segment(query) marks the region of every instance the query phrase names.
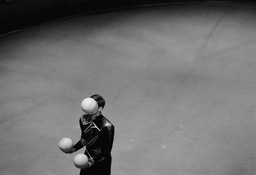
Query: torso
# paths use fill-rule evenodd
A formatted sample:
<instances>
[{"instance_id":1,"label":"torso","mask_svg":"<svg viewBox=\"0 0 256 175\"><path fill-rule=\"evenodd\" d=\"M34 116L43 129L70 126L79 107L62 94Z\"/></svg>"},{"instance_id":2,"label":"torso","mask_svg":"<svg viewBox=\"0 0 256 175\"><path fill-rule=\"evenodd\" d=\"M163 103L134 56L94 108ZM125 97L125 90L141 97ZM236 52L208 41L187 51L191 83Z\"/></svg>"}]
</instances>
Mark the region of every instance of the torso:
<instances>
[{"instance_id":1,"label":"torso","mask_svg":"<svg viewBox=\"0 0 256 175\"><path fill-rule=\"evenodd\" d=\"M88 151L93 150L97 152L97 149L100 153L101 144L102 145L105 138L106 137L108 137L106 129L112 125L104 116L100 115L95 120L91 121L90 120L88 117L84 116L82 116L80 120L80 124L82 132L82 137L84 141L84 145L86 145Z\"/></svg>"}]
</instances>

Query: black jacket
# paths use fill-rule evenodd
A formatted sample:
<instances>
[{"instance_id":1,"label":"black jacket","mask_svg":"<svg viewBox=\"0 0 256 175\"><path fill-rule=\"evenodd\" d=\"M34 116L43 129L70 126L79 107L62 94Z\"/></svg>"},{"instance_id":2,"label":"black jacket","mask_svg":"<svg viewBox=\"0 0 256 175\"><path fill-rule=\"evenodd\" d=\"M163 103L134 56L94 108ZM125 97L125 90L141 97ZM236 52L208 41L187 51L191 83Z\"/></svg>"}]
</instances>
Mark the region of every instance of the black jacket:
<instances>
[{"instance_id":1,"label":"black jacket","mask_svg":"<svg viewBox=\"0 0 256 175\"><path fill-rule=\"evenodd\" d=\"M106 118L101 114L96 118L96 119L92 121L89 116L85 115L82 116L79 120L79 122L81 130L81 139L74 145L74 149L77 150L81 149L82 147L86 146L86 150L85 155L86 153L89 158L92 158L95 162L99 162L105 159L109 156L111 155L112 145L113 147L114 135L114 125Z\"/></svg>"}]
</instances>

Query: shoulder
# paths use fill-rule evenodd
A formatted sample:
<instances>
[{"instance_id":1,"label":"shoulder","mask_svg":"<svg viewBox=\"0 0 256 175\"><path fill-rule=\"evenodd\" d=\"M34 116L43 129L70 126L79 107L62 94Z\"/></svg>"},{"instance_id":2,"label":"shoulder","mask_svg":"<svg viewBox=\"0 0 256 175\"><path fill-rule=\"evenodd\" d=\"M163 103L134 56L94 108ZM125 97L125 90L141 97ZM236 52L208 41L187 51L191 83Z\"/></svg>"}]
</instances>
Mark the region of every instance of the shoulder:
<instances>
[{"instance_id":1,"label":"shoulder","mask_svg":"<svg viewBox=\"0 0 256 175\"><path fill-rule=\"evenodd\" d=\"M114 129L114 126L106 117L102 116L102 124L104 128L110 129Z\"/></svg>"}]
</instances>

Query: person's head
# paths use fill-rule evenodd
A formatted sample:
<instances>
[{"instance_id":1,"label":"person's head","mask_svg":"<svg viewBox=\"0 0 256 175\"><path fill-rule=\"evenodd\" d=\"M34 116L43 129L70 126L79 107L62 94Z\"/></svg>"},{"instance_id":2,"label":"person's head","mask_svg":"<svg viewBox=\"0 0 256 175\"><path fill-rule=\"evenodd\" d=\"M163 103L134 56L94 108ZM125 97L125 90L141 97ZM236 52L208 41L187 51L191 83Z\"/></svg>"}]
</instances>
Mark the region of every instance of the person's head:
<instances>
[{"instance_id":1,"label":"person's head","mask_svg":"<svg viewBox=\"0 0 256 175\"><path fill-rule=\"evenodd\" d=\"M101 112L104 108L106 103L104 99L101 95L97 94L95 94L90 97L91 98L93 99L97 102L98 106L98 111Z\"/></svg>"},{"instance_id":2,"label":"person's head","mask_svg":"<svg viewBox=\"0 0 256 175\"><path fill-rule=\"evenodd\" d=\"M90 96L92 97L86 98L82 101L81 106L82 109L88 117L89 115L92 120L93 120L98 116L102 113L101 112L105 106L105 102L104 98L101 95L97 94L93 94L95 95Z\"/></svg>"},{"instance_id":3,"label":"person's head","mask_svg":"<svg viewBox=\"0 0 256 175\"><path fill-rule=\"evenodd\" d=\"M98 104L93 98L85 98L81 103L81 107L82 111L86 114L91 115L98 113L98 107L99 109Z\"/></svg>"}]
</instances>

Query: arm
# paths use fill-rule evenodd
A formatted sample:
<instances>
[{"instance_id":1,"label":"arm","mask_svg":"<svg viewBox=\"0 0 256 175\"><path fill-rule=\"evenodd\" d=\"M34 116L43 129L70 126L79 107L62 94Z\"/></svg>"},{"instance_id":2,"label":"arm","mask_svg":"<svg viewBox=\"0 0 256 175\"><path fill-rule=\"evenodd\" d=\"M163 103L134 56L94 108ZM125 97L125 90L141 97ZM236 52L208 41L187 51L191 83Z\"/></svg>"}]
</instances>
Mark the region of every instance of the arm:
<instances>
[{"instance_id":1,"label":"arm","mask_svg":"<svg viewBox=\"0 0 256 175\"><path fill-rule=\"evenodd\" d=\"M76 152L78 150L84 147L84 139L82 137L82 122L80 118L79 123L81 130L81 137L79 141L74 145L70 153Z\"/></svg>"}]
</instances>

